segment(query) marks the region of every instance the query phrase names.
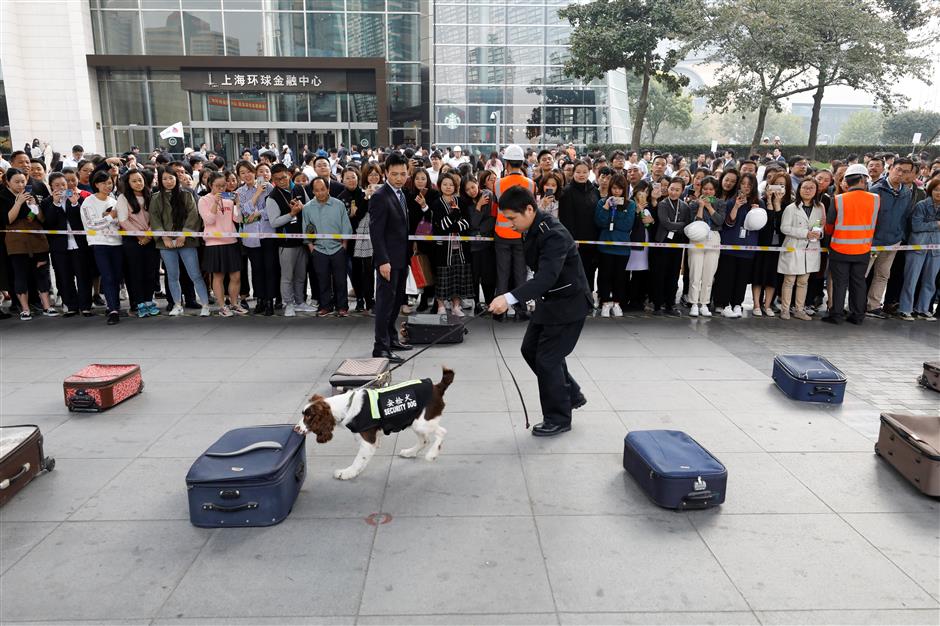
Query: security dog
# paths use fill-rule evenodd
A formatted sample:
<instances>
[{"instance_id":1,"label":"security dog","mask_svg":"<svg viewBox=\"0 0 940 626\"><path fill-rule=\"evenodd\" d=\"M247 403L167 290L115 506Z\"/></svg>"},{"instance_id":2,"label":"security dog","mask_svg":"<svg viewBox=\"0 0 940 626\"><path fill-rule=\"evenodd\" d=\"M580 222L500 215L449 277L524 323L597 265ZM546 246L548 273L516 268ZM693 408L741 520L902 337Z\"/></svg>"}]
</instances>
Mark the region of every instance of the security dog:
<instances>
[{"instance_id":1,"label":"security dog","mask_svg":"<svg viewBox=\"0 0 940 626\"><path fill-rule=\"evenodd\" d=\"M350 467L334 471L334 478L348 480L356 477L363 471L378 447L380 435L398 432L410 426L418 437L417 445L400 451L399 456L413 459L425 448L430 446L425 454L425 460L434 461L439 454L446 431L440 424L445 404L443 396L455 377L453 370L444 366L440 383L433 384L430 379L414 380L380 389L358 389L330 397L313 395L304 407L301 419L293 429L300 434L315 433L317 443L326 443L332 439L334 427L338 425L346 426L359 439L359 450Z\"/></svg>"}]
</instances>

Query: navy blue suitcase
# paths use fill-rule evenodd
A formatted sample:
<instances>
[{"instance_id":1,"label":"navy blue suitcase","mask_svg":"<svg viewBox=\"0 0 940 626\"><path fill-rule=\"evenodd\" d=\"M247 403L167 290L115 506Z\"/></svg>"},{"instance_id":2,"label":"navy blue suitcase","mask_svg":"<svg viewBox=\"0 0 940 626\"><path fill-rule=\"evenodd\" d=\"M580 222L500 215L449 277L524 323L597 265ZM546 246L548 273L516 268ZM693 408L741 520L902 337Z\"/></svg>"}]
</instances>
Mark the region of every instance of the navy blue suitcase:
<instances>
[{"instance_id":1,"label":"navy blue suitcase","mask_svg":"<svg viewBox=\"0 0 940 626\"><path fill-rule=\"evenodd\" d=\"M269 425L235 429L226 433L195 461L186 476L191 523L196 526L210 528L225 527L267 526L279 523L288 516L304 481L306 472L305 437L293 431L293 425Z\"/></svg>"},{"instance_id":2,"label":"navy blue suitcase","mask_svg":"<svg viewBox=\"0 0 940 626\"><path fill-rule=\"evenodd\" d=\"M798 401L842 404L847 380L844 374L827 360L819 355L777 355L774 359L774 364L772 377L777 386L788 396Z\"/></svg>"},{"instance_id":3,"label":"navy blue suitcase","mask_svg":"<svg viewBox=\"0 0 940 626\"><path fill-rule=\"evenodd\" d=\"M670 430L631 431L624 439L623 466L656 505L672 509L702 509L724 503L728 473L722 463L685 432Z\"/></svg>"}]
</instances>

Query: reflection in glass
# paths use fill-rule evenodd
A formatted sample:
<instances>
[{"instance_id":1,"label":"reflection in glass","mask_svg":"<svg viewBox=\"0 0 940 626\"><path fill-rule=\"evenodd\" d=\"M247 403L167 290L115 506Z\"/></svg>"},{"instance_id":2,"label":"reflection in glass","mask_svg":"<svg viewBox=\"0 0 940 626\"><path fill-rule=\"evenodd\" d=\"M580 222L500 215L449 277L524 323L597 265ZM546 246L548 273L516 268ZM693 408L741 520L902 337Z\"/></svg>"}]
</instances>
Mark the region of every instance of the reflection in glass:
<instances>
[{"instance_id":1,"label":"reflection in glass","mask_svg":"<svg viewBox=\"0 0 940 626\"><path fill-rule=\"evenodd\" d=\"M242 13L224 12L227 49L226 54L230 56L263 56L264 52L262 41L263 25L263 16L261 12Z\"/></svg>"},{"instance_id":2,"label":"reflection in glass","mask_svg":"<svg viewBox=\"0 0 940 626\"><path fill-rule=\"evenodd\" d=\"M141 54L143 49L140 37L140 27L139 14L135 12L106 12L92 12L92 22L94 29L96 51L100 54Z\"/></svg>"},{"instance_id":3,"label":"reflection in glass","mask_svg":"<svg viewBox=\"0 0 940 626\"><path fill-rule=\"evenodd\" d=\"M329 13L309 13L307 17L307 55L313 57L336 57L345 56L345 27L342 13L333 14Z\"/></svg>"},{"instance_id":4,"label":"reflection in glass","mask_svg":"<svg viewBox=\"0 0 940 626\"><path fill-rule=\"evenodd\" d=\"M284 93L282 94L274 94L275 115L274 120L279 121L306 122L309 121L307 95L303 93Z\"/></svg>"},{"instance_id":5,"label":"reflection in glass","mask_svg":"<svg viewBox=\"0 0 940 626\"><path fill-rule=\"evenodd\" d=\"M181 16L179 11L164 12L142 11L145 47L146 53L152 55L183 55Z\"/></svg>"},{"instance_id":6,"label":"reflection in glass","mask_svg":"<svg viewBox=\"0 0 940 626\"><path fill-rule=\"evenodd\" d=\"M268 56L306 56L306 51L304 24L304 16L300 13L267 13L266 42L265 51Z\"/></svg>"},{"instance_id":7,"label":"reflection in glass","mask_svg":"<svg viewBox=\"0 0 940 626\"><path fill-rule=\"evenodd\" d=\"M390 116L393 125L413 125L415 121L421 119L421 85L407 85L391 84L388 86L389 92Z\"/></svg>"},{"instance_id":8,"label":"reflection in glass","mask_svg":"<svg viewBox=\"0 0 940 626\"><path fill-rule=\"evenodd\" d=\"M269 121L269 104L267 95L259 93L232 93L230 97L231 115L232 121Z\"/></svg>"},{"instance_id":9,"label":"reflection in glass","mask_svg":"<svg viewBox=\"0 0 940 626\"><path fill-rule=\"evenodd\" d=\"M170 125L180 121L188 121L190 113L188 109L186 93L182 89L178 80L174 83L166 82L150 82L150 103L152 118L151 123L155 125Z\"/></svg>"},{"instance_id":10,"label":"reflection in glass","mask_svg":"<svg viewBox=\"0 0 940 626\"><path fill-rule=\"evenodd\" d=\"M207 119L210 121L229 121L228 95L224 94L204 94L207 105Z\"/></svg>"},{"instance_id":11,"label":"reflection in glass","mask_svg":"<svg viewBox=\"0 0 940 626\"><path fill-rule=\"evenodd\" d=\"M147 105L145 95L145 82L109 82L111 113L111 119L114 125L140 124L144 125L148 124L147 115Z\"/></svg>"},{"instance_id":12,"label":"reflection in glass","mask_svg":"<svg viewBox=\"0 0 940 626\"><path fill-rule=\"evenodd\" d=\"M385 0L347 0L347 11L385 11Z\"/></svg>"},{"instance_id":13,"label":"reflection in glass","mask_svg":"<svg viewBox=\"0 0 940 626\"><path fill-rule=\"evenodd\" d=\"M330 93L310 93L310 113L311 121L320 122L337 122L337 95Z\"/></svg>"},{"instance_id":14,"label":"reflection in glass","mask_svg":"<svg viewBox=\"0 0 940 626\"><path fill-rule=\"evenodd\" d=\"M187 55L221 56L225 54L225 44L222 31L222 14L218 12L192 12L184 11L182 17L184 36Z\"/></svg>"},{"instance_id":15,"label":"reflection in glass","mask_svg":"<svg viewBox=\"0 0 940 626\"><path fill-rule=\"evenodd\" d=\"M389 61L420 61L420 39L419 16L415 15L389 15L388 20L389 46Z\"/></svg>"},{"instance_id":16,"label":"reflection in glass","mask_svg":"<svg viewBox=\"0 0 940 626\"><path fill-rule=\"evenodd\" d=\"M392 63L388 65L388 78L389 82L420 82L421 78L421 68L419 63Z\"/></svg>"},{"instance_id":17,"label":"reflection in glass","mask_svg":"<svg viewBox=\"0 0 940 626\"><path fill-rule=\"evenodd\" d=\"M350 122L354 123L361 122L377 122L378 118L377 113L377 97L373 94L349 94L350 110Z\"/></svg>"},{"instance_id":18,"label":"reflection in glass","mask_svg":"<svg viewBox=\"0 0 940 626\"><path fill-rule=\"evenodd\" d=\"M348 14L347 38L350 57L386 57L384 16L379 14Z\"/></svg>"}]
</instances>

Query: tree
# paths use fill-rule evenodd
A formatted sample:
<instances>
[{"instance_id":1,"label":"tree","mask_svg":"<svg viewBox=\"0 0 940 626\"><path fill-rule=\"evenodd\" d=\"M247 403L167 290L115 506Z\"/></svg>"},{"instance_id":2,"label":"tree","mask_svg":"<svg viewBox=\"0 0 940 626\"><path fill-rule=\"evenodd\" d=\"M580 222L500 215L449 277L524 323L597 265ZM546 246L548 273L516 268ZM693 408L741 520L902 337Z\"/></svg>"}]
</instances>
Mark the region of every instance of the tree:
<instances>
[{"instance_id":1,"label":"tree","mask_svg":"<svg viewBox=\"0 0 940 626\"><path fill-rule=\"evenodd\" d=\"M685 130L691 126L693 108L691 95L675 94L659 80L659 76L651 79L649 89L647 110L644 122L646 133L645 138L654 143L664 123L674 129ZM640 80L634 77L628 80L627 89L630 100L630 107L633 111L638 109L636 102L640 88Z\"/></svg>"},{"instance_id":2,"label":"tree","mask_svg":"<svg viewBox=\"0 0 940 626\"><path fill-rule=\"evenodd\" d=\"M936 139L940 129L940 113L926 110L912 110L898 113L886 119L884 123L883 141L890 144L906 145L911 142L914 134L919 132L922 136L921 142L930 142Z\"/></svg>"},{"instance_id":3,"label":"tree","mask_svg":"<svg viewBox=\"0 0 940 626\"><path fill-rule=\"evenodd\" d=\"M805 142L806 136L801 118L786 112L781 112L770 110L767 114L764 121L764 135L770 137L779 136L784 145L801 145ZM717 116L719 136L714 137L724 143L744 143L745 138L752 132L759 115L759 111L741 112L728 112ZM752 147L752 153L760 151Z\"/></svg>"},{"instance_id":4,"label":"tree","mask_svg":"<svg viewBox=\"0 0 940 626\"><path fill-rule=\"evenodd\" d=\"M864 110L853 113L844 123L839 132L836 143L843 145L876 145L882 141L884 118L883 114L873 110Z\"/></svg>"},{"instance_id":5,"label":"tree","mask_svg":"<svg viewBox=\"0 0 940 626\"><path fill-rule=\"evenodd\" d=\"M602 78L606 72L622 68L640 79L640 87L633 116L632 149L639 150L643 127L649 105L650 84L654 76L659 79L668 92L678 94L681 87L688 85L688 78L670 72L683 59L693 38L701 31L699 17L704 14L697 0L595 0L587 4L571 4L557 12L562 19L567 19L573 28L570 37L570 55L565 63L565 73L584 81Z\"/></svg>"},{"instance_id":6,"label":"tree","mask_svg":"<svg viewBox=\"0 0 940 626\"><path fill-rule=\"evenodd\" d=\"M905 97L893 91L893 87L901 77L910 75L926 81L928 63L916 53L916 48L903 24L919 22L922 18L918 4L907 0L889 0L887 13L872 0L843 0L838 3L820 3L814 6L812 19L806 21L804 27L810 46L806 64L815 71L816 79L809 133L807 157L814 158L822 102L826 88L830 86L843 85L873 94L882 110L888 114L906 101Z\"/></svg>"}]
</instances>

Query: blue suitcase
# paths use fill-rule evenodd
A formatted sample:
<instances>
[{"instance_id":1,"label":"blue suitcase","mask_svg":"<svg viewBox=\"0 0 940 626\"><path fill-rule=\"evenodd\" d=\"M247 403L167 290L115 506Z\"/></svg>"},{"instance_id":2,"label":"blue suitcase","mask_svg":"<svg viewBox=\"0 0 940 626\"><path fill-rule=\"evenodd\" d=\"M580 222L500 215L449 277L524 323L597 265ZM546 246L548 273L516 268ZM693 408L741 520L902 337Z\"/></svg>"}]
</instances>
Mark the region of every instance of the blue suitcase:
<instances>
[{"instance_id":1,"label":"blue suitcase","mask_svg":"<svg viewBox=\"0 0 940 626\"><path fill-rule=\"evenodd\" d=\"M724 503L728 473L722 463L685 432L670 430L631 431L625 438L623 464L625 469L657 505L672 509L702 509Z\"/></svg>"},{"instance_id":2,"label":"blue suitcase","mask_svg":"<svg viewBox=\"0 0 940 626\"><path fill-rule=\"evenodd\" d=\"M847 377L827 360L819 355L777 355L774 359L774 364L772 377L777 386L788 396L798 401L825 403L843 403Z\"/></svg>"},{"instance_id":3,"label":"blue suitcase","mask_svg":"<svg viewBox=\"0 0 940 626\"><path fill-rule=\"evenodd\" d=\"M305 437L293 431L293 425L270 425L235 429L226 433L195 461L186 476L191 523L196 526L210 528L225 527L267 526L279 523L288 516L304 481L306 472Z\"/></svg>"}]
</instances>

